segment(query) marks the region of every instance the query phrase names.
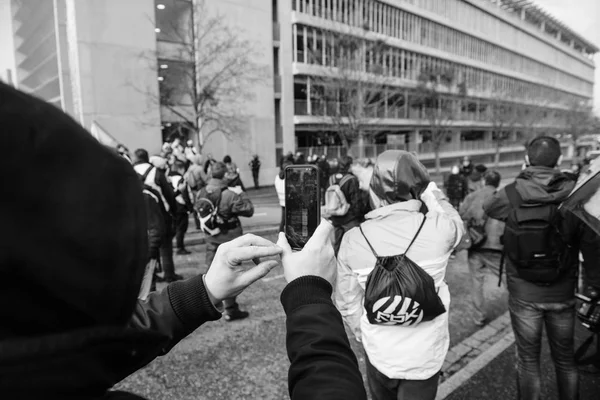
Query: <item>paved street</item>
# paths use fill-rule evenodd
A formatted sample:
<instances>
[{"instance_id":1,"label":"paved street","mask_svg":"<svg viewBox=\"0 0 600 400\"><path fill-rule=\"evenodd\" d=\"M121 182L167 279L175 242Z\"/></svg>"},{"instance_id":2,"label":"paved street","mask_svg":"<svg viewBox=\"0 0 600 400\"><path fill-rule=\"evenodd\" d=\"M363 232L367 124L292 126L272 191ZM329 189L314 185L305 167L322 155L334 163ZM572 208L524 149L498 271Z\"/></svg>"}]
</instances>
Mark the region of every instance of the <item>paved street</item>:
<instances>
[{"instance_id":1,"label":"paved street","mask_svg":"<svg viewBox=\"0 0 600 400\"><path fill-rule=\"evenodd\" d=\"M285 285L281 269L276 269L240 296L239 303L251 312L251 317L247 320L230 323L221 320L201 327L177 346L167 355L154 361L149 366L123 382L121 387L152 398L184 400L190 399L287 399L287 369L289 365L285 351L285 318L278 298ZM464 253L458 255L449 266L447 279L452 295L450 319L451 347L478 331L470 317L471 311L469 300L470 279ZM187 277L206 271L202 246L194 246L192 255L176 257L177 271ZM503 288L498 290L494 276L486 281L485 293L489 300L491 319L506 312L506 296ZM364 357L356 340L350 340L359 359L364 374ZM271 234L266 237L275 241L275 235Z\"/></svg>"},{"instance_id":2,"label":"paved street","mask_svg":"<svg viewBox=\"0 0 600 400\"><path fill-rule=\"evenodd\" d=\"M462 400L467 399L480 400L496 400L517 399L517 394L515 364L515 345L513 344L505 350L491 362L445 399L450 400ZM558 399L555 373L547 340L544 340L542 351L542 400L554 400ZM593 375L582 373L580 377L581 389L581 400L597 400L600 396L600 374ZM577 344L581 343L589 334L578 322L576 326Z\"/></svg>"}]
</instances>

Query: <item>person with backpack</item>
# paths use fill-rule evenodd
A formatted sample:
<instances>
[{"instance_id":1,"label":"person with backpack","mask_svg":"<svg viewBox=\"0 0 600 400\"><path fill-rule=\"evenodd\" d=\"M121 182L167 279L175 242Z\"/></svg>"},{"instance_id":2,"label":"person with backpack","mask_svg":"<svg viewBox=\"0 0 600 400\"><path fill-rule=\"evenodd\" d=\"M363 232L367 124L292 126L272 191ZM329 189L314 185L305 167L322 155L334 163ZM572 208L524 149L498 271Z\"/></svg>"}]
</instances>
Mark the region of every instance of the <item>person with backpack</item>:
<instances>
[{"instance_id":1,"label":"person with backpack","mask_svg":"<svg viewBox=\"0 0 600 400\"><path fill-rule=\"evenodd\" d=\"M227 166L220 161L212 165L212 177L206 186L198 192L194 207L199 215L202 229L206 236L206 264L210 266L220 245L244 235L239 217L253 217L254 207L247 194L238 187L229 187L225 176L227 172ZM224 311L223 315L226 321L248 318L249 312L240 310L235 297L223 300Z\"/></svg>"},{"instance_id":2,"label":"person with backpack","mask_svg":"<svg viewBox=\"0 0 600 400\"><path fill-rule=\"evenodd\" d=\"M172 240L175 235L175 231L173 227L173 221L174 215L177 205L173 188L167 177L165 169L159 167L166 166L163 158L159 157L152 157L152 163L147 151L143 149L137 149L134 153L134 169L141 178L143 183L156 191L160 196L163 207L166 230L166 237L160 249L161 265L164 272L164 281L171 282L181 280L181 276L175 273L175 267L173 259L173 249Z\"/></svg>"},{"instance_id":3,"label":"person with backpack","mask_svg":"<svg viewBox=\"0 0 600 400\"><path fill-rule=\"evenodd\" d=\"M459 213L466 226L466 235L470 235L470 248L468 248L468 265L473 285L471 295L473 307L475 312L473 318L476 326L484 326L488 321L484 307L484 294L483 287L486 274L491 272L494 276L499 276L499 272L503 247L501 243L501 236L504 230L504 222L486 216L482 206L495 195L501 180L500 174L495 170L485 172L483 179L485 183L484 187L468 195L460 207Z\"/></svg>"},{"instance_id":4,"label":"person with backpack","mask_svg":"<svg viewBox=\"0 0 600 400\"><path fill-rule=\"evenodd\" d=\"M351 229L357 226L364 220L364 216L361 212L362 208L361 203L361 195L358 178L349 171L354 160L349 156L342 156L339 161L339 167L338 172L330 177L328 182L328 186L325 192L325 204L322 210L322 217L330 220L335 229L334 248L336 256L337 254L344 234Z\"/></svg>"},{"instance_id":5,"label":"person with backpack","mask_svg":"<svg viewBox=\"0 0 600 400\"><path fill-rule=\"evenodd\" d=\"M440 372L449 347L448 312L450 293L445 280L446 269L451 252L461 239L464 229L460 216L431 179L426 169L413 154L405 151L391 150L383 153L377 158L369 190L374 210L366 215L366 222L344 234L338 256L335 302L348 327L358 341L362 342L366 354L367 380L373 400L405 399L435 400Z\"/></svg>"},{"instance_id":6,"label":"person with backpack","mask_svg":"<svg viewBox=\"0 0 600 400\"><path fill-rule=\"evenodd\" d=\"M578 258L579 251L586 252L595 262L599 262L597 250L589 250L589 240L583 234L578 221L567 214L559 212L559 206L569 196L576 183L558 170L562 158L559 140L552 137L540 136L532 140L527 147L526 162L527 166L513 182L498 192L483 207L488 217L506 222L503 238L504 251L511 320L516 342L518 387L521 400L539 399L541 395L540 360L541 334L545 325L555 367L560 400L577 399L579 394L578 371L574 356L575 290L577 282Z\"/></svg>"},{"instance_id":7,"label":"person with backpack","mask_svg":"<svg viewBox=\"0 0 600 400\"><path fill-rule=\"evenodd\" d=\"M148 262L146 265L138 298L142 300L146 299L150 293L156 290L156 273L160 267L160 248L166 237L166 229L164 216L165 212L163 208L159 193L149 186L143 184L143 194L146 211L146 215L148 239Z\"/></svg>"}]
</instances>

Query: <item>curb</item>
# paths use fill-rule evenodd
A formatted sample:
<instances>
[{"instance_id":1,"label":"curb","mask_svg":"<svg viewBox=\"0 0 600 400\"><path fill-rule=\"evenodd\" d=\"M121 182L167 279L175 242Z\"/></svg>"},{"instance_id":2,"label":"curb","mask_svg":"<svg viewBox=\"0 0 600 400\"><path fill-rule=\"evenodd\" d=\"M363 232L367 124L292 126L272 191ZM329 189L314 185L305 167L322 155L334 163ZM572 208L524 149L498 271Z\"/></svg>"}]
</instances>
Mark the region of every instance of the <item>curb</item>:
<instances>
[{"instance_id":1,"label":"curb","mask_svg":"<svg viewBox=\"0 0 600 400\"><path fill-rule=\"evenodd\" d=\"M469 337L453 347L449 350L442 368L443 375L441 379L436 400L443 400L485 366L514 342L514 338L510 321L510 315L508 311L479 330Z\"/></svg>"},{"instance_id":2,"label":"curb","mask_svg":"<svg viewBox=\"0 0 600 400\"><path fill-rule=\"evenodd\" d=\"M251 229L245 230L244 233L249 233L254 234L259 236L272 234L276 234L279 230L279 225L273 226L259 227ZM195 246L202 245L206 243L206 236L201 233L196 234L192 234L185 238L184 242L185 246ZM175 241L173 241L173 246L176 247Z\"/></svg>"}]
</instances>

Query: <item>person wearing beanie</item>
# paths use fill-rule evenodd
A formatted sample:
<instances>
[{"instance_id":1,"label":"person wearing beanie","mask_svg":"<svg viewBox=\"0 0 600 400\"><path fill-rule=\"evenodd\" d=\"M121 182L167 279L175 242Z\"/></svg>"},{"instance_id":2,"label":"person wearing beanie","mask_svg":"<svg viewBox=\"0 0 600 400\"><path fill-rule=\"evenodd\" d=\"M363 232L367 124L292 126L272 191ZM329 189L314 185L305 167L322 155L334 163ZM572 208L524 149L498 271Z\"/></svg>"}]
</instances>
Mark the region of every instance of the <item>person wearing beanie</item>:
<instances>
[{"instance_id":1,"label":"person wearing beanie","mask_svg":"<svg viewBox=\"0 0 600 400\"><path fill-rule=\"evenodd\" d=\"M324 224L304 251L294 254L281 236L279 246L255 235L246 235L221 245L207 273L168 285L163 291L150 293L145 301L137 299L148 255L145 209L139 176L125 159L99 143L73 119L52 105L0 82L0 122L5 129L0 133L0 144L12 149L0 162L3 172L1 185L16 189L5 194L0 205L0 219L3 224L0 263L5 278L0 283L0 297L3 301L0 330L0 398L7 399L141 400L139 395L111 390L114 385L169 351L180 341L204 323L222 318L215 305L238 294L280 264L278 260L259 261L263 257L282 256L282 263L288 284L280 297L286 314L287 348L290 360L289 389L292 400L315 398L338 398L364 400L366 396L357 362L348 341L341 318L331 300L334 256L329 238L331 230ZM258 263L255 267L243 269L233 260ZM23 157L29 157L27 167L23 168Z\"/></svg>"},{"instance_id":2,"label":"person wearing beanie","mask_svg":"<svg viewBox=\"0 0 600 400\"><path fill-rule=\"evenodd\" d=\"M203 164L203 156L199 154L196 154L191 157L191 164L187 171L184 175L184 178L189 186L192 192L192 198L195 200L198 193L202 188L206 186L208 180L207 175L204 171ZM200 222L198 215L194 211L193 215L195 222L196 229L199 230L201 229Z\"/></svg>"},{"instance_id":3,"label":"person wearing beanie","mask_svg":"<svg viewBox=\"0 0 600 400\"><path fill-rule=\"evenodd\" d=\"M227 179L225 178L228 168L223 162L215 162L211 168L211 178L205 187L197 194L196 205L200 200L212 197L217 193L218 202L218 217L222 221L219 227L220 232L214 236L206 235L206 265L211 265L219 247L224 243L228 242L243 235L243 231L239 217L251 217L254 213L254 206L246 193L239 187L229 187ZM224 311L223 314L227 321L231 321L248 317L250 313L240 310L235 297L223 300Z\"/></svg>"},{"instance_id":4,"label":"person wearing beanie","mask_svg":"<svg viewBox=\"0 0 600 400\"><path fill-rule=\"evenodd\" d=\"M328 186L339 185L341 191L350 207L345 215L337 216L332 216L329 218L335 228L334 250L337 255L343 235L351 229L359 225L364 219L363 209L361 197L360 184L358 178L352 174L351 169L353 162L352 156L344 156L339 159L338 172L330 177L328 182Z\"/></svg>"}]
</instances>

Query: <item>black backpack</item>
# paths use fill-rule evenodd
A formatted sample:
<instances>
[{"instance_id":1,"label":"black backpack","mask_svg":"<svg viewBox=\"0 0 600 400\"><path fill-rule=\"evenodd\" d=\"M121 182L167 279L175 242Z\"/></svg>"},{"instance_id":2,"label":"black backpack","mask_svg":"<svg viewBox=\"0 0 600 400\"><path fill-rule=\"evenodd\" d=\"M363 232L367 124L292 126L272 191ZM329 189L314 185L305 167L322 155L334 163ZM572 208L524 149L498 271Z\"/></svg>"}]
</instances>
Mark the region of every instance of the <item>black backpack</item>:
<instances>
[{"instance_id":1,"label":"black backpack","mask_svg":"<svg viewBox=\"0 0 600 400\"><path fill-rule=\"evenodd\" d=\"M385 257L379 257L366 237L361 226L359 229L376 258L376 264L373 270L369 275L366 284L364 305L368 320L372 324L411 326L416 325L423 321L429 321L446 312L445 307L437 293L433 278L406 255L420 232L427 219L424 215L423 221L415 235L404 253L400 255Z\"/></svg>"},{"instance_id":2,"label":"black backpack","mask_svg":"<svg viewBox=\"0 0 600 400\"><path fill-rule=\"evenodd\" d=\"M564 259L567 247L558 229L560 217L558 209L559 204L525 204L516 188L516 182L506 186L505 190L511 207L506 223L503 238L504 252L514 265L520 277L527 281L541 285L548 285L558 280L564 271Z\"/></svg>"},{"instance_id":3,"label":"black backpack","mask_svg":"<svg viewBox=\"0 0 600 400\"><path fill-rule=\"evenodd\" d=\"M208 191L206 186L198 192L194 208L196 211L199 218L202 231L209 236L215 236L221 233L221 228L224 222L219 213L219 209L222 193L226 188L213 191Z\"/></svg>"}]
</instances>

